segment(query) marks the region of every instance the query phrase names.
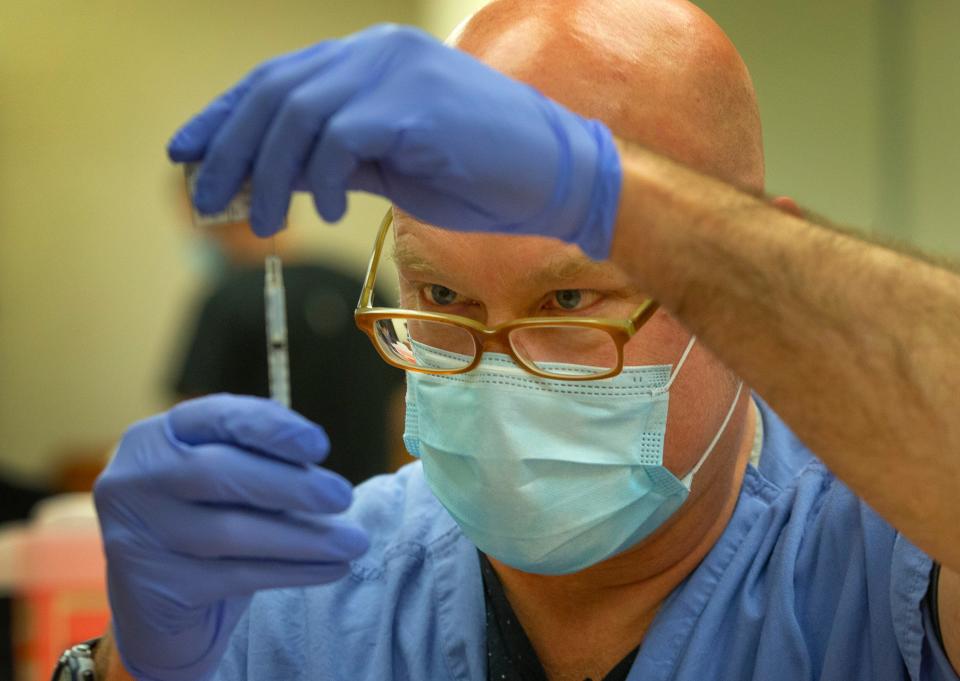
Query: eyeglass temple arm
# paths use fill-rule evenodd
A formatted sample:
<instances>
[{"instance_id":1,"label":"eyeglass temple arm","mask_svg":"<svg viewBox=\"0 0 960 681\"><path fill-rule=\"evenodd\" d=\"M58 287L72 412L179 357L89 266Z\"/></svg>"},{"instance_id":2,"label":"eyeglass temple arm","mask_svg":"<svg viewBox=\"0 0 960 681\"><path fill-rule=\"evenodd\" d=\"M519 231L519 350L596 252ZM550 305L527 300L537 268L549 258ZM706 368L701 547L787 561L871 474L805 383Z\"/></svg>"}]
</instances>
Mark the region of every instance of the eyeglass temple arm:
<instances>
[{"instance_id":1,"label":"eyeglass temple arm","mask_svg":"<svg viewBox=\"0 0 960 681\"><path fill-rule=\"evenodd\" d=\"M388 231L392 223L392 207L387 211L381 223L372 254L371 255L360 298L358 305L358 309L371 307L374 288L374 283L376 279L377 268Z\"/></svg>"},{"instance_id":2,"label":"eyeglass temple arm","mask_svg":"<svg viewBox=\"0 0 960 681\"><path fill-rule=\"evenodd\" d=\"M641 328L657 311L660 307L658 303L652 299L647 299L631 316L629 321L635 332Z\"/></svg>"}]
</instances>

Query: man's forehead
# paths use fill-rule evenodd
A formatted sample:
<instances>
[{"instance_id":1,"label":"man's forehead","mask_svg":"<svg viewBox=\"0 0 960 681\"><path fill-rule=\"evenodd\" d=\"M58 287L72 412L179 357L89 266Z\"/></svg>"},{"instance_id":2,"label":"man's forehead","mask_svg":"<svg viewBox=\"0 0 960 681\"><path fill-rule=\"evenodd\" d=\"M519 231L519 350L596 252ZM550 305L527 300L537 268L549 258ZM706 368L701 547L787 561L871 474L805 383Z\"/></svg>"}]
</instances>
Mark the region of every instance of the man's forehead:
<instances>
[{"instance_id":1,"label":"man's forehead","mask_svg":"<svg viewBox=\"0 0 960 681\"><path fill-rule=\"evenodd\" d=\"M459 28L452 43L492 67L530 85L584 117L600 119L617 135L706 173L755 191L763 190L763 153L758 112L749 73L728 37L701 9L686 0L493 0Z\"/></svg>"},{"instance_id":2,"label":"man's forehead","mask_svg":"<svg viewBox=\"0 0 960 681\"><path fill-rule=\"evenodd\" d=\"M596 285L625 286L626 278L620 270L610 263L593 261L576 247L546 237L471 233L459 233L423 224L398 211L395 220L395 241L393 257L398 268L404 272L447 277L455 276L532 286L543 285L551 286L567 282L580 286L585 282L597 282Z\"/></svg>"}]
</instances>

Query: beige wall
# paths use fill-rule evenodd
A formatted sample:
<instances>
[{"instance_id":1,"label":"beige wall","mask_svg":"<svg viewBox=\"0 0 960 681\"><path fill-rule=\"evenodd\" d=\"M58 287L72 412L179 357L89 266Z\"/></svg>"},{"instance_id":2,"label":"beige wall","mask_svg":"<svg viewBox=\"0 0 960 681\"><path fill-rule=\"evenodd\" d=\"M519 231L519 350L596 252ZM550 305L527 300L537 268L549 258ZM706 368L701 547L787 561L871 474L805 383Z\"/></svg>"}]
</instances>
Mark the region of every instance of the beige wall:
<instances>
[{"instance_id":1,"label":"beige wall","mask_svg":"<svg viewBox=\"0 0 960 681\"><path fill-rule=\"evenodd\" d=\"M444 40L462 20L486 4L486 0L419 0L420 26Z\"/></svg>"},{"instance_id":2,"label":"beige wall","mask_svg":"<svg viewBox=\"0 0 960 681\"><path fill-rule=\"evenodd\" d=\"M383 20L411 21L414 5L404 0L286 0L281 3L168 0L163 2L8 0L0 3L0 267L0 470L24 477L43 477L55 449L69 443L96 443L117 436L128 423L164 407L168 399L161 386L188 302L200 283L185 261L186 233L171 197L170 169L164 155L165 140L182 120L263 58ZM359 197L346 225L322 230L300 205L295 230L311 249L322 250L350 266L362 267L382 203Z\"/></svg>"},{"instance_id":3,"label":"beige wall","mask_svg":"<svg viewBox=\"0 0 960 681\"><path fill-rule=\"evenodd\" d=\"M215 93L267 56L383 20L414 21L444 38L478 0L289 0L281 4L207 1L56 3L45 0L9 0L0 4L0 377L0 470L41 478L57 446L114 438L126 424L166 406L162 383L185 309L199 282L185 261L186 239L170 197L170 172L161 149L174 127ZM771 191L795 195L801 202L837 220L886 231L947 252L960 254L960 241L951 197L958 182L960 82L955 73L959 48L951 33L960 23L960 4L952 2L878 3L872 0L808 3L762 0L701 0L739 44L754 74L764 115ZM331 230L318 225L307 201L296 205L293 234L306 249L332 257L344 266L361 268L383 202L355 196L347 223ZM886 6L901 5L900 15L881 15Z\"/></svg>"},{"instance_id":4,"label":"beige wall","mask_svg":"<svg viewBox=\"0 0 960 681\"><path fill-rule=\"evenodd\" d=\"M960 256L960 232L950 196L960 179L960 141L955 131L960 115L960 79L957 75L960 51L954 32L960 21L960 4L951 2L888 3L871 0L797 3L780 0L698 0L698 4L716 18L738 45L752 71L760 99L767 149L769 190L791 194L812 209L835 220L867 228L945 254Z\"/></svg>"},{"instance_id":5,"label":"beige wall","mask_svg":"<svg viewBox=\"0 0 960 681\"><path fill-rule=\"evenodd\" d=\"M911 121L909 167L913 196L912 205L913 229L911 235L918 243L960 259L960 211L956 199L960 182L960 60L960 45L955 34L960 24L960 3L940 1L908 3L912 10L910 39L914 49L910 94L916 103L916 112Z\"/></svg>"},{"instance_id":6,"label":"beige wall","mask_svg":"<svg viewBox=\"0 0 960 681\"><path fill-rule=\"evenodd\" d=\"M876 210L878 198L878 140L880 117L875 107L877 83L874 77L876 31L871 14L873 0L793 3L764 0L703 0L696 2L717 20L741 51L753 77L758 94L764 128L769 192L793 195L801 203L839 221L872 227L880 223Z\"/></svg>"}]
</instances>

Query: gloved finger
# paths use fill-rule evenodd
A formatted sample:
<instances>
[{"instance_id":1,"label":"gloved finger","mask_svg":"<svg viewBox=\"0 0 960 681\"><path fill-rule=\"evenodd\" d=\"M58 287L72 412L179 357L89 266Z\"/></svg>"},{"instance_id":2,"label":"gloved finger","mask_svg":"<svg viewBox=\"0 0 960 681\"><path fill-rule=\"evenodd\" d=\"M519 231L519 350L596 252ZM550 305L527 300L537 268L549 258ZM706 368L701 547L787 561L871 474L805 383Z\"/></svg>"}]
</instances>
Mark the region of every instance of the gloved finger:
<instances>
[{"instance_id":1,"label":"gloved finger","mask_svg":"<svg viewBox=\"0 0 960 681\"><path fill-rule=\"evenodd\" d=\"M434 189L429 181L397 174L389 176L388 190L386 194L395 206L415 217L434 225L446 227L455 226L458 230L469 231L498 231L509 232L508 225L498 224L497 216L480 202L472 199L458 197L452 192L442 193Z\"/></svg>"},{"instance_id":2,"label":"gloved finger","mask_svg":"<svg viewBox=\"0 0 960 681\"><path fill-rule=\"evenodd\" d=\"M320 463L329 453L329 440L322 428L298 414L270 400L260 398L229 395L214 395L184 402L171 409L167 418L168 435L177 443L192 445L216 443L230 444L294 463Z\"/></svg>"},{"instance_id":3,"label":"gloved finger","mask_svg":"<svg viewBox=\"0 0 960 681\"><path fill-rule=\"evenodd\" d=\"M293 89L308 78L322 72L329 63L336 58L341 48L337 41L318 44L316 51L304 58L277 65L261 76L245 95L242 103L217 131L208 147L197 181L194 202L200 212L213 213L222 210L237 192L251 171L264 137L281 104Z\"/></svg>"},{"instance_id":4,"label":"gloved finger","mask_svg":"<svg viewBox=\"0 0 960 681\"><path fill-rule=\"evenodd\" d=\"M178 589L187 602L197 606L213 603L229 598L247 596L264 589L305 587L333 582L349 574L350 566L347 562L307 563L266 560L199 559L189 559L192 563L189 571L200 578L184 582Z\"/></svg>"},{"instance_id":5,"label":"gloved finger","mask_svg":"<svg viewBox=\"0 0 960 681\"><path fill-rule=\"evenodd\" d=\"M352 487L346 479L335 473L313 465L293 464L222 444L191 446L184 457L155 477L156 484L174 497L185 501L240 505L275 511L287 510L314 513L338 513L347 509L352 501Z\"/></svg>"},{"instance_id":6,"label":"gloved finger","mask_svg":"<svg viewBox=\"0 0 960 681\"><path fill-rule=\"evenodd\" d=\"M220 96L176 132L166 146L169 159L176 163L194 162L202 159L214 134L232 113L251 85L250 79L246 78L233 88Z\"/></svg>"},{"instance_id":7,"label":"gloved finger","mask_svg":"<svg viewBox=\"0 0 960 681\"><path fill-rule=\"evenodd\" d=\"M359 162L351 177L349 184L349 188L353 190L365 192L382 196L387 196L388 192L387 187L389 182L381 166L378 162Z\"/></svg>"},{"instance_id":8,"label":"gloved finger","mask_svg":"<svg viewBox=\"0 0 960 681\"><path fill-rule=\"evenodd\" d=\"M318 563L347 562L363 554L370 545L366 533L353 522L333 516L290 513L274 513L236 507L222 507L197 504L179 503L150 519L150 524L155 540L168 551L196 558L229 558L294 561Z\"/></svg>"},{"instance_id":9,"label":"gloved finger","mask_svg":"<svg viewBox=\"0 0 960 681\"><path fill-rule=\"evenodd\" d=\"M258 233L268 233L283 224L294 187L321 131L331 115L362 90L365 84L357 66L350 58L339 60L326 74L313 76L290 93L271 122L254 167L251 224Z\"/></svg>"},{"instance_id":10,"label":"gloved finger","mask_svg":"<svg viewBox=\"0 0 960 681\"><path fill-rule=\"evenodd\" d=\"M347 106L330 118L307 164L306 176L318 212L326 222L336 222L344 215L347 206L346 192L351 187L354 175L362 164L368 174L370 164L382 161L394 145L397 137L397 127L384 110L386 106L379 98L367 96Z\"/></svg>"},{"instance_id":11,"label":"gloved finger","mask_svg":"<svg viewBox=\"0 0 960 681\"><path fill-rule=\"evenodd\" d=\"M233 112L253 85L273 69L305 59L321 49L321 43L271 59L250 72L232 88L210 103L203 111L196 115L177 130L168 143L167 150L169 158L176 163L198 161L202 159L210 142L216 133Z\"/></svg>"}]
</instances>

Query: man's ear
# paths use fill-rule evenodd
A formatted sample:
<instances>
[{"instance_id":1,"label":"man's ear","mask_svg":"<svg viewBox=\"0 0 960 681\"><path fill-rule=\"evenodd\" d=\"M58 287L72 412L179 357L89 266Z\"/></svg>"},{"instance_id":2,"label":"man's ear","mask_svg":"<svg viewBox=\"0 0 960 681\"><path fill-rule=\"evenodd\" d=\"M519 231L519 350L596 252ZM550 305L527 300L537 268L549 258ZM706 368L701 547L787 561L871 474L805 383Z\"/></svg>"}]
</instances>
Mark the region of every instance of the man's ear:
<instances>
[{"instance_id":1,"label":"man's ear","mask_svg":"<svg viewBox=\"0 0 960 681\"><path fill-rule=\"evenodd\" d=\"M792 198L785 196L780 196L772 199L770 202L773 206L784 212L799 218L803 218L804 214L802 210Z\"/></svg>"}]
</instances>

